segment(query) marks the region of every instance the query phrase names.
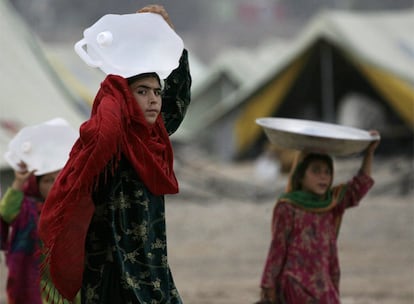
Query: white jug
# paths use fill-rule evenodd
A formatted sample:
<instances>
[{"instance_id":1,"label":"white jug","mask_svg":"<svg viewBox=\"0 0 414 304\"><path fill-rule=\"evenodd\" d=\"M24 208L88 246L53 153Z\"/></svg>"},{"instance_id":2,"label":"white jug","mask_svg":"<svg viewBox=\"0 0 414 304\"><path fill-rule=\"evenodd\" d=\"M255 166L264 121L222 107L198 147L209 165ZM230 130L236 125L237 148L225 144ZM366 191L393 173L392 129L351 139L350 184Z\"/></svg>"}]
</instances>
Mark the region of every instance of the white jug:
<instances>
[{"instance_id":1,"label":"white jug","mask_svg":"<svg viewBox=\"0 0 414 304\"><path fill-rule=\"evenodd\" d=\"M4 157L11 167L16 171L20 170L19 164L22 160L27 166L28 171L36 170L34 174L38 176L57 171L62 169L69 158L69 154L75 142L79 135L77 130L72 127L67 121L62 118L55 118L36 125L33 125L22 128L8 144L8 150L5 154Z\"/></svg>"},{"instance_id":2,"label":"white jug","mask_svg":"<svg viewBox=\"0 0 414 304\"><path fill-rule=\"evenodd\" d=\"M156 72L161 79L165 79L178 66L180 57L184 47L182 39L176 33L168 24L161 15L153 13L134 13L121 15L111 14L105 15L90 27L84 30L84 38L77 42L74 47L76 52L89 66L99 68L106 74L113 74L122 76L126 78L143 73L152 72Z\"/></svg>"}]
</instances>

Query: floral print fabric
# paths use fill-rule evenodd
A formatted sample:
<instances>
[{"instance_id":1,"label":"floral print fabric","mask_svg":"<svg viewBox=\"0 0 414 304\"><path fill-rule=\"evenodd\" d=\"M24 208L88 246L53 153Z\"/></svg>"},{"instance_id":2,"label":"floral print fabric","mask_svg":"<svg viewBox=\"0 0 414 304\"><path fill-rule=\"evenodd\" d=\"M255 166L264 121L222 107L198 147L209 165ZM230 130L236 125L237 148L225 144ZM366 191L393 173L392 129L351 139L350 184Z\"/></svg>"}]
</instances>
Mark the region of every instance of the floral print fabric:
<instances>
[{"instance_id":1,"label":"floral print fabric","mask_svg":"<svg viewBox=\"0 0 414 304\"><path fill-rule=\"evenodd\" d=\"M96 210L88 234L86 244L86 261L82 291L82 303L94 304L113 303L166 303L173 304L182 302L173 281L167 259L167 246L165 221L164 196L153 196L139 180L135 172L123 157L115 174L95 195Z\"/></svg>"},{"instance_id":2,"label":"floral print fabric","mask_svg":"<svg viewBox=\"0 0 414 304\"><path fill-rule=\"evenodd\" d=\"M336 221L341 218L346 208L357 206L359 202L373 185L373 180L368 176L361 173L348 182L347 190L343 198L336 207L329 211L320 213L307 211L288 203L277 203L273 211L272 228L272 240L262 276L261 287L266 288L274 288L281 303L316 303L320 304L327 303L340 303L339 296L339 288L340 270L338 258Z\"/></svg>"}]
</instances>

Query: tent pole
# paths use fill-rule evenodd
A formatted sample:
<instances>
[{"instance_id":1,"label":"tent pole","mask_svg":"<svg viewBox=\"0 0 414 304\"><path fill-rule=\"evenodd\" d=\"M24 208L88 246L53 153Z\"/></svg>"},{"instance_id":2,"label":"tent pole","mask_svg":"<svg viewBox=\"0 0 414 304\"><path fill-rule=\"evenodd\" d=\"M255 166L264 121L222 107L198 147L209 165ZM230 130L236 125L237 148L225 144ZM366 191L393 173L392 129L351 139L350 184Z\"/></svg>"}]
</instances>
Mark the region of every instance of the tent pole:
<instances>
[{"instance_id":1,"label":"tent pole","mask_svg":"<svg viewBox=\"0 0 414 304\"><path fill-rule=\"evenodd\" d=\"M335 122L334 96L333 69L332 50L330 46L322 43L321 50L320 60L321 76L321 92L322 102L322 117L323 121L330 122Z\"/></svg>"}]
</instances>

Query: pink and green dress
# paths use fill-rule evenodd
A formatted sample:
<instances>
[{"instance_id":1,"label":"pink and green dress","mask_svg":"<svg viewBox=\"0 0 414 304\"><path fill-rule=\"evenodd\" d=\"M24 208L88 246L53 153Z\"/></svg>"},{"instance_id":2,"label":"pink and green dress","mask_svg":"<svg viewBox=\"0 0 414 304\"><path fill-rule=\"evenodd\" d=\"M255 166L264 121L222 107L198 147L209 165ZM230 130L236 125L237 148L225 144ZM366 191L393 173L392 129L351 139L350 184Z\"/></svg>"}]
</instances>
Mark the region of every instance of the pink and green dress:
<instances>
[{"instance_id":1,"label":"pink and green dress","mask_svg":"<svg viewBox=\"0 0 414 304\"><path fill-rule=\"evenodd\" d=\"M0 242L3 251L5 249L6 263L8 269L7 288L7 296L9 304L22 304L26 303L37 304L42 304L40 282L40 262L38 254L40 240L37 231L37 226L42 203L39 195L36 190L23 192L9 188L4 195L0 203L0 226L2 238ZM31 181L32 186L27 188L34 189L35 181Z\"/></svg>"},{"instance_id":2,"label":"pink and green dress","mask_svg":"<svg viewBox=\"0 0 414 304\"><path fill-rule=\"evenodd\" d=\"M275 289L279 303L301 303L336 304L340 303L339 285L340 277L340 267L338 257L337 238L342 216L347 208L357 206L359 202L372 186L373 182L372 178L361 172L346 184L335 187L330 190L326 199L329 204L319 208L312 208L312 204L318 204L318 199L310 194L300 191L288 192L281 196L273 210L272 229L272 239L261 281L261 287Z\"/></svg>"}]
</instances>

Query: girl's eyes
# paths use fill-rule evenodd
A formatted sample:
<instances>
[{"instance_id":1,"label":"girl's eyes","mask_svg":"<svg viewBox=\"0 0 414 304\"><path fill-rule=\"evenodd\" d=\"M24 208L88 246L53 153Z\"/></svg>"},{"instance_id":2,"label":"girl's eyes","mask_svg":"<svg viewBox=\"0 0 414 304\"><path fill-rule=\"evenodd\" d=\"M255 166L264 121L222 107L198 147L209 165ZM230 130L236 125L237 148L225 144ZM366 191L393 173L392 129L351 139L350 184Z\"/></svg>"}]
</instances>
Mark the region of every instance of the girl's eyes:
<instances>
[{"instance_id":1,"label":"girl's eyes","mask_svg":"<svg viewBox=\"0 0 414 304\"><path fill-rule=\"evenodd\" d=\"M41 181L45 184L47 184L54 183L55 179L53 178L45 178Z\"/></svg>"},{"instance_id":2,"label":"girl's eyes","mask_svg":"<svg viewBox=\"0 0 414 304\"><path fill-rule=\"evenodd\" d=\"M138 89L137 94L141 95L145 95L150 91L146 89L142 89L140 90L139 91ZM161 90L160 90L156 89L158 90L154 90L154 95L156 96L160 96L161 94Z\"/></svg>"},{"instance_id":3,"label":"girl's eyes","mask_svg":"<svg viewBox=\"0 0 414 304\"><path fill-rule=\"evenodd\" d=\"M317 167L312 167L312 169L311 169L314 174L319 174L323 173L329 175L331 174L331 171L328 169L321 168Z\"/></svg>"}]
</instances>

